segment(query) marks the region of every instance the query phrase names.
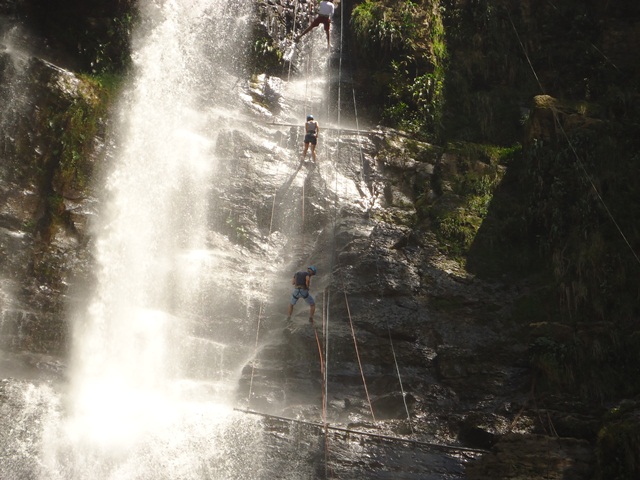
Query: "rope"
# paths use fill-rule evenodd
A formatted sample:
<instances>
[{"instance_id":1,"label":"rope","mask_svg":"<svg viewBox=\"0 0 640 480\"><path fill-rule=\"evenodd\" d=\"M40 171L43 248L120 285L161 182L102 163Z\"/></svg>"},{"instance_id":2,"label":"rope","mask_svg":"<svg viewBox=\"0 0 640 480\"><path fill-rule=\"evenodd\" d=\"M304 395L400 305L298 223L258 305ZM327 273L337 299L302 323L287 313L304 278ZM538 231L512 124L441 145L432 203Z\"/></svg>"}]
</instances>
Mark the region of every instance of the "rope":
<instances>
[{"instance_id":1,"label":"rope","mask_svg":"<svg viewBox=\"0 0 640 480\"><path fill-rule=\"evenodd\" d=\"M323 290L323 298L326 304L326 324L324 329L325 333L325 403L328 398L328 361L329 343L330 297L328 289ZM328 468L329 464L329 439L328 432L330 428L325 418L324 425L325 453L325 477L327 477L329 472ZM335 214L336 210L334 207L333 228L333 232L332 241L333 245L330 266L331 275L333 278L333 270L335 259ZM325 150L330 162L333 164L333 169L337 186L337 179L336 158L329 147L328 141ZM340 86L340 72L339 70L338 87L338 112L339 110ZM331 96L331 84L329 75L327 94L330 99ZM330 119L330 102L326 102L327 106L327 119ZM329 141L333 135L333 129L326 129L330 134L327 136ZM338 129L341 128L339 114L338 116ZM339 139L337 143L336 153L338 153L339 145ZM331 478L333 478L333 471L331 470ZM341 39L342 37L342 24L341 26ZM325 182L325 189L328 187ZM340 54L342 49L340 46ZM326 409L326 402L324 408Z\"/></svg>"},{"instance_id":2,"label":"rope","mask_svg":"<svg viewBox=\"0 0 640 480\"><path fill-rule=\"evenodd\" d=\"M326 410L326 405L328 397L328 371L329 339L329 318L328 314L329 310L329 299L326 288L323 291L323 309L322 307L323 334L325 341L325 348L324 346L325 356L324 379L325 397L324 395L325 403L324 407Z\"/></svg>"},{"instance_id":3,"label":"rope","mask_svg":"<svg viewBox=\"0 0 640 480\"><path fill-rule=\"evenodd\" d=\"M406 399L406 393L404 389L402 379L395 349L388 320L385 315L385 322L387 329L388 336L393 358L402 396L404 406L409 426L412 433L414 433L413 427ZM383 290L379 263L380 259L380 255L376 254L376 266L378 282L380 287L380 297L383 297ZM358 134L358 143L361 162L361 178L364 179L364 157L360 140L360 136ZM357 111L355 91L353 88L353 93L354 111L356 123L356 129L359 130L359 123ZM378 252L375 239L372 233L372 239L374 251ZM369 206L372 208L373 204Z\"/></svg>"},{"instance_id":4,"label":"rope","mask_svg":"<svg viewBox=\"0 0 640 480\"><path fill-rule=\"evenodd\" d=\"M339 55L338 83L337 98L337 123L338 125L336 143L336 157L340 157L342 131L341 126L341 109L342 111L341 98L342 70L343 50L343 29L344 15L341 14L340 42ZM360 371L367 400L374 422L376 421L365 377L359 352L357 339L352 319L348 298L344 284L344 280L341 274L344 297L351 329L352 338L354 343L354 347ZM335 258L335 248L336 222L337 213L338 209L337 205L338 199L338 183L337 168L334 157L333 161L334 169L336 205L334 211L333 240L334 246L333 250L332 263ZM342 270L338 263L338 272Z\"/></svg>"},{"instance_id":5,"label":"rope","mask_svg":"<svg viewBox=\"0 0 640 480\"><path fill-rule=\"evenodd\" d=\"M320 362L322 383L321 394L322 416L322 423L324 427L324 437L325 469L325 477L328 477L328 464L329 450L327 430L328 426L327 421L327 413L326 408L327 404L326 387L326 372L325 367L326 361L323 360L322 347L315 324L312 321L312 325L318 349Z\"/></svg>"},{"instance_id":6,"label":"rope","mask_svg":"<svg viewBox=\"0 0 640 480\"><path fill-rule=\"evenodd\" d=\"M616 220L591 178L573 145L569 139L567 134L563 127L560 123L556 115L554 113L554 119L557 125L560 129L577 161L578 164L583 174L589 183L595 194L601 203L610 219L638 263L640 264L640 258L631 245L629 241Z\"/></svg>"},{"instance_id":7,"label":"rope","mask_svg":"<svg viewBox=\"0 0 640 480\"><path fill-rule=\"evenodd\" d=\"M406 393L403 384L398 361L391 333L391 329L387 318L385 316L385 322L392 354L400 388L408 423L412 434L414 433L412 422L406 398ZM380 265L379 267L380 257L379 253L376 253L376 270L380 291L380 297L383 297L383 288L381 280ZM375 238L372 238L373 247L374 251L379 252L379 250L376 246Z\"/></svg>"},{"instance_id":8,"label":"rope","mask_svg":"<svg viewBox=\"0 0 640 480\"><path fill-rule=\"evenodd\" d=\"M264 301L264 299L260 306L258 316L254 349L253 361L252 364L249 389L248 396L248 400L250 404L252 395L252 389L254 376L255 366L257 358L258 346L260 328L262 316Z\"/></svg>"},{"instance_id":9,"label":"rope","mask_svg":"<svg viewBox=\"0 0 640 480\"><path fill-rule=\"evenodd\" d=\"M338 104L337 113L337 123L340 128L341 126L341 95L342 73L342 61L343 57L342 53L343 47L343 35L344 27L343 29L344 15L341 10L340 21L341 21L340 28L340 41L339 58L338 81L337 106ZM342 5L341 8L342 11Z\"/></svg>"},{"instance_id":10,"label":"rope","mask_svg":"<svg viewBox=\"0 0 640 480\"><path fill-rule=\"evenodd\" d=\"M325 428L331 431L346 433L352 435L358 435L366 437L402 443L444 451L462 452L478 454L486 454L491 452L487 450L458 446L441 444L380 434L334 426L326 426L313 422L258 412L244 409L235 408L232 410L247 414L260 416L266 418L283 422L312 426L318 428Z\"/></svg>"},{"instance_id":11,"label":"rope","mask_svg":"<svg viewBox=\"0 0 640 480\"><path fill-rule=\"evenodd\" d=\"M365 162L360 134L358 133L357 136L359 150L361 169L360 177L361 181L364 181ZM355 88L352 87L352 91L354 110L354 114L356 125L356 132L361 132L360 131L359 124L359 120L356 101Z\"/></svg>"},{"instance_id":12,"label":"rope","mask_svg":"<svg viewBox=\"0 0 640 480\"><path fill-rule=\"evenodd\" d=\"M260 329L264 311L265 300L263 299L261 302L259 309L256 331L256 335L254 347L254 352L250 378L248 397L249 404L251 402L253 382L255 371L255 366L257 358L259 337ZM268 236L270 236L273 231L273 224L275 213L277 195L278 189L276 188L274 192L271 212L269 226ZM263 276L263 282L261 286L261 291L264 290L264 285L265 279ZM281 163L279 163L276 175L278 175L280 171Z\"/></svg>"},{"instance_id":13,"label":"rope","mask_svg":"<svg viewBox=\"0 0 640 480\"><path fill-rule=\"evenodd\" d=\"M532 72L541 91L544 93L545 89L544 89L528 55L525 47L515 26L513 22L509 11L507 11L508 16L513 29L516 35L518 41L523 51Z\"/></svg>"},{"instance_id":14,"label":"rope","mask_svg":"<svg viewBox=\"0 0 640 480\"><path fill-rule=\"evenodd\" d=\"M275 209L277 194L277 189L274 193L272 205L270 222L269 225L269 234L271 234L273 225L273 222Z\"/></svg>"},{"instance_id":15,"label":"rope","mask_svg":"<svg viewBox=\"0 0 640 480\"><path fill-rule=\"evenodd\" d=\"M252 393L252 389L255 370L255 365L257 357L260 328L264 310L265 301L264 298L261 302L259 309L254 348L254 352L250 380L248 396L248 401L251 402ZM268 236L270 236L272 232L275 210L277 194L277 187L274 192L269 227L269 231ZM263 281L261 287L261 291L264 290L264 282L266 281L263 276ZM280 164L279 164L277 173L279 173Z\"/></svg>"},{"instance_id":16,"label":"rope","mask_svg":"<svg viewBox=\"0 0 640 480\"><path fill-rule=\"evenodd\" d=\"M385 317L389 340L397 374L401 391L403 402L407 416L408 423L412 434L414 433L414 431L406 399L406 393L403 386L401 375L397 358L391 334L391 330L388 322Z\"/></svg>"},{"instance_id":17,"label":"rope","mask_svg":"<svg viewBox=\"0 0 640 480\"><path fill-rule=\"evenodd\" d=\"M365 391L366 396L374 423L376 421L371 402L365 378L360 357L352 318L343 277L342 278L343 292L345 300L349 321L356 355Z\"/></svg>"},{"instance_id":18,"label":"rope","mask_svg":"<svg viewBox=\"0 0 640 480\"><path fill-rule=\"evenodd\" d=\"M631 252L636 261L640 265L640 258L633 248L627 237L622 230L597 188L591 177L587 171L576 150L554 111L554 121L561 131L571 150L581 171L595 193L598 199L604 208L608 216ZM543 94L546 93L540 82L537 74L534 68L526 50L521 40L517 29L512 19L509 10L507 12L510 22L525 56Z\"/></svg>"},{"instance_id":19,"label":"rope","mask_svg":"<svg viewBox=\"0 0 640 480\"><path fill-rule=\"evenodd\" d=\"M320 362L322 382L323 382L321 392L322 390L322 414L323 424L326 424L326 403L324 383L325 379L325 373L324 362L321 343L318 334L315 324L312 323L312 328L313 328L316 341L318 349Z\"/></svg>"},{"instance_id":20,"label":"rope","mask_svg":"<svg viewBox=\"0 0 640 480\"><path fill-rule=\"evenodd\" d=\"M409 426L412 433L414 433L413 427L406 399L406 393L403 384L398 361L388 321L385 316L385 322L392 354L394 361L395 368L399 383L404 406ZM352 87L352 92L354 115L356 126L358 145L358 149L361 167L360 176L360 180L364 182L364 173L365 167L363 150L360 135L359 117L357 107L355 88ZM382 288L379 261L380 257L376 254L376 265L378 282L380 286L380 295L382 298ZM372 239L374 251L378 251L375 245L375 239ZM340 59L342 60L342 42L341 45L341 54ZM338 112L342 109L339 103ZM349 309L348 302L347 303L347 309ZM342 62L340 63L341 68ZM345 298L346 300L346 291ZM355 342L355 334L354 339Z\"/></svg>"},{"instance_id":21,"label":"rope","mask_svg":"<svg viewBox=\"0 0 640 480\"><path fill-rule=\"evenodd\" d=\"M328 395L326 365L327 361L323 354L323 348L315 324L311 324L313 328L319 355L321 375L322 421L326 429L327 423L327 401ZM313 42L307 48L308 55L305 59L305 105L304 112L305 118L308 114L308 108L310 103L309 86L313 71ZM303 250L305 250L306 235L304 234L305 228L306 179L308 174L302 184L302 233ZM327 432L325 428L325 477L329 477L328 464L329 449ZM325 312L325 300L323 296L322 317L322 330L325 331L324 310ZM313 158L313 151L307 151L307 153ZM306 155L303 155L302 162L306 161ZM325 332L325 343L328 337ZM309 150L318 146L310 146Z\"/></svg>"},{"instance_id":22,"label":"rope","mask_svg":"<svg viewBox=\"0 0 640 480\"><path fill-rule=\"evenodd\" d=\"M617 70L619 70L618 68L608 56L598 48L591 42L590 41L586 41L586 42L610 64ZM547 3L553 7L560 15L561 13L557 6L550 1L548 0ZM574 17L569 18L572 20L573 18ZM564 18L567 19L567 17Z\"/></svg>"},{"instance_id":23,"label":"rope","mask_svg":"<svg viewBox=\"0 0 640 480\"><path fill-rule=\"evenodd\" d=\"M299 5L299 1L297 0L296 0L294 6L294 18L292 34L295 40L296 34L297 18L297 14ZM289 60L288 70L287 77L287 82L291 81L290 80L293 56L293 51L291 57ZM296 49L295 44L294 42L293 48Z\"/></svg>"}]
</instances>

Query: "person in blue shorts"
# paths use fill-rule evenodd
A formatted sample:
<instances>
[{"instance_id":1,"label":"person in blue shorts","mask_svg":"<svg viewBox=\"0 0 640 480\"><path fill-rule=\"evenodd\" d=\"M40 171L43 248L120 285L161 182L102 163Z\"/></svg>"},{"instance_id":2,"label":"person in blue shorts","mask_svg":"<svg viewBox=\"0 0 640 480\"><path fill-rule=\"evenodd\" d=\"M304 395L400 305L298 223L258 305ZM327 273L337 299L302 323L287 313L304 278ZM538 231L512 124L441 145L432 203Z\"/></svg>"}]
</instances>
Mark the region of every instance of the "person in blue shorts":
<instances>
[{"instance_id":1,"label":"person in blue shorts","mask_svg":"<svg viewBox=\"0 0 640 480\"><path fill-rule=\"evenodd\" d=\"M315 311L315 302L309 291L311 277L317 274L317 270L315 266L309 266L306 271L299 271L294 274L291 282L294 287L288 309L288 318L289 320L293 312L293 306L297 303L298 299L303 298L310 307L309 319L310 323L313 323L313 318Z\"/></svg>"}]
</instances>

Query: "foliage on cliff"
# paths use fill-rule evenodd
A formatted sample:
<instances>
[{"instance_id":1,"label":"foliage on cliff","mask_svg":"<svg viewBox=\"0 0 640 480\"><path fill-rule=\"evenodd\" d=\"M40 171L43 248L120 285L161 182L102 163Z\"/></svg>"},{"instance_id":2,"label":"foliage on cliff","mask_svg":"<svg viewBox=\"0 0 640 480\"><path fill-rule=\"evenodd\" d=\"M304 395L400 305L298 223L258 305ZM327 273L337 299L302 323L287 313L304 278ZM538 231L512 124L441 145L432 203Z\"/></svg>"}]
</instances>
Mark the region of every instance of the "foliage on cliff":
<instances>
[{"instance_id":1,"label":"foliage on cliff","mask_svg":"<svg viewBox=\"0 0 640 480\"><path fill-rule=\"evenodd\" d=\"M376 96L382 104L381 116L389 124L417 134L422 137L439 135L440 131L443 95L444 69L447 58L440 5L439 1L426 0L422 2L383 0L366 0L355 7L351 16L352 31L355 37L355 52L372 71L368 77L369 85L367 91Z\"/></svg>"},{"instance_id":2,"label":"foliage on cliff","mask_svg":"<svg viewBox=\"0 0 640 480\"><path fill-rule=\"evenodd\" d=\"M69 58L72 58L78 70L89 73L122 72L130 63L130 38L131 28L136 16L136 0L49 0L45 2L26 0L20 7L20 13L28 18L29 24L37 29L39 34L46 38L47 47L66 52Z\"/></svg>"},{"instance_id":3,"label":"foliage on cliff","mask_svg":"<svg viewBox=\"0 0 640 480\"><path fill-rule=\"evenodd\" d=\"M640 46L640 3L635 0L550 2L491 0L361 0L348 16L357 89L368 94L367 112L383 122L444 145L448 156L455 158L456 177L446 185L437 174L433 187L440 202L418 199L419 225L428 220L448 254L466 259L468 269L481 276L528 278L531 289L522 297L512 316L531 332L530 359L539 398L571 398L591 407L640 395L640 341L638 288L640 233L637 224L640 183L640 69L636 53ZM88 72L123 71L128 61L128 32L134 13L132 1L55 1L45 3L27 2L26 12L49 40L81 61L79 69ZM42 157L56 169L57 179L65 186L81 187L88 173L76 161L89 153L85 149L103 109L79 97L64 111L42 112L43 131L58 148ZM599 439L602 478L622 478L639 464L631 453L619 465L611 460L611 451L637 452L638 439L627 421L616 420L602 428ZM253 44L256 57L271 64L282 61L282 54L263 30ZM51 194L49 226L60 199Z\"/></svg>"},{"instance_id":4,"label":"foliage on cliff","mask_svg":"<svg viewBox=\"0 0 640 480\"><path fill-rule=\"evenodd\" d=\"M449 155L457 157L458 181L451 181L437 203L418 203L418 211L432 223L448 252L466 257L468 269L482 276L512 274L528 279L532 288L514 314L514 320L531 325L531 363L539 396L572 395L588 406L640 394L637 320L640 315L638 286L640 233L634 220L640 213L636 199L640 188L640 82L640 68L635 53L640 46L640 4L636 2L511 2L496 0L421 2L365 0L354 9L352 23L363 67L374 84L378 77L404 83L379 92L384 114L379 118L395 126L421 125L413 130L440 132L439 138L447 141ZM442 19L445 58L439 78L443 87L437 105L440 131L426 117L415 116L420 104L400 101L399 90L410 92L424 70L436 63L428 48L410 49L422 43L411 40L401 47L401 38L433 38L426 28L414 29L415 19L429 19L435 7ZM511 146L522 143L523 149L499 162L508 169L493 182L473 166L483 156L458 147L475 143ZM417 57L407 77L395 76L398 59L408 58ZM408 20L405 11L413 8L419 11ZM470 205L483 207L472 213ZM610 438L612 429L601 438Z\"/></svg>"}]
</instances>

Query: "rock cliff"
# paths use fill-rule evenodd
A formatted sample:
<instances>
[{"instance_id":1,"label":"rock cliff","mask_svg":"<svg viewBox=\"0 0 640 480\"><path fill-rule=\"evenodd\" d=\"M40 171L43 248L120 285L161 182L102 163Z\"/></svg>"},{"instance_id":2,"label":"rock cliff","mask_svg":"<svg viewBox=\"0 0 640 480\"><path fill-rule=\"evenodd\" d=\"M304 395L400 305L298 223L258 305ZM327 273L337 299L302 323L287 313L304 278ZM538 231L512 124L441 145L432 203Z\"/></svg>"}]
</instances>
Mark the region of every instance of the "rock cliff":
<instances>
[{"instance_id":1,"label":"rock cliff","mask_svg":"<svg viewBox=\"0 0 640 480\"><path fill-rule=\"evenodd\" d=\"M635 157L627 155L637 146L638 64L631 53L640 41L638 9L634 2L586 2L574 13L569 5L553 4L461 1L438 5L449 10L450 46L450 80L440 140L368 123L361 134L335 124L317 166L297 165L300 129L232 122L215 151L224 160L213 193L222 203L211 219L211 236L221 236L256 261L270 260L271 285L266 288L265 317L257 365L246 361L237 388L238 405L271 413L317 420L321 398L318 354L303 304L289 329L284 329L284 308L288 295L288 274L308 258L322 268L313 292L331 307L327 416L341 425L474 449L475 462L461 461L445 471L460 478L620 478L637 468L637 457L629 453L620 466L612 466L617 453L635 445L636 405L637 385L603 399L602 383L573 369L568 376L580 379L566 392L553 382L555 374L576 364L556 362L567 357L622 369L611 354L589 357L574 344L609 350L609 331L628 338L628 344L611 335L611 345L624 345L623 362L632 360L638 330L627 326L637 315L632 284L616 266L634 262L621 254L613 261L603 246L617 235L613 227L600 236L590 223L605 224L606 217L593 194L570 215L562 213L591 185L566 186L580 164L559 171L559 163L571 158L565 139L583 139L578 156L585 160L597 140L606 137L610 151L626 155L619 176L608 173L601 156L585 165L597 173L596 192L628 191L614 200L614 206L630 205L637 188ZM104 47L115 64L126 64L100 41L78 54L65 42L50 44L52 23L38 13L33 25L44 35L32 45L24 45L32 35L21 30L34 14L28 3L1 2L0 93L4 107L0 119L0 210L0 346L3 378L64 378L69 341L65 315L92 276L91 231L101 170L109 164L108 115L103 87L72 69L90 70L91 58ZM253 78L241 80L246 114L264 121L297 122L285 85L305 73L291 56L291 35L308 21L296 2L258 2L254 21ZM293 217L302 215L299 199L304 198L304 245L296 245L289 228ZM363 73L352 57L354 101L366 103L367 84L358 82ZM99 21L83 13L83 23L104 32L114 13L108 10ZM229 327L241 337L252 338L253 329L240 324ZM337 66L340 52L332 53L321 68ZM370 403L363 390L359 360L363 363ZM240 299L243 309L256 310L255 299ZM597 401L576 399L597 389ZM360 358L356 357L351 327L355 327ZM544 203L563 186L568 194ZM344 10L346 34L349 44L349 11ZM4 384L4 398L11 398L12 387ZM632 366L624 369L623 378L638 371ZM577 65L568 61L573 55L586 63ZM298 55L310 55L307 41ZM613 272L599 277L603 264ZM600 322L583 312L595 310ZM286 252L274 259L266 251ZM378 469L375 457L365 467ZM328 99L337 92L329 82ZM597 240L580 243L580 235ZM576 52L588 48L586 59ZM579 234L569 226L579 223Z\"/></svg>"}]
</instances>

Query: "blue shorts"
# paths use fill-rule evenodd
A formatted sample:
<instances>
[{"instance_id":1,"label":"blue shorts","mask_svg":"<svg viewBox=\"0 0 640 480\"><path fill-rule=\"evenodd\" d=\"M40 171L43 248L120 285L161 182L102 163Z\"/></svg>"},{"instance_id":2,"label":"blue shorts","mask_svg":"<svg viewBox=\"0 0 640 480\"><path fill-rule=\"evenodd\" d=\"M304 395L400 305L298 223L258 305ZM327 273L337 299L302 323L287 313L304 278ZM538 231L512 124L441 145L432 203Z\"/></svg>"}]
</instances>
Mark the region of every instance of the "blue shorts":
<instances>
[{"instance_id":1,"label":"blue shorts","mask_svg":"<svg viewBox=\"0 0 640 480\"><path fill-rule=\"evenodd\" d=\"M315 302L313 298L309 293L308 289L299 289L297 288L293 290L291 300L291 305L295 305L299 298L303 298L307 304L311 306L315 305Z\"/></svg>"}]
</instances>

